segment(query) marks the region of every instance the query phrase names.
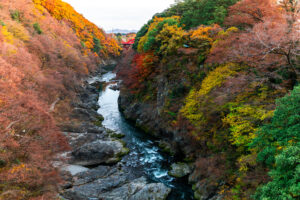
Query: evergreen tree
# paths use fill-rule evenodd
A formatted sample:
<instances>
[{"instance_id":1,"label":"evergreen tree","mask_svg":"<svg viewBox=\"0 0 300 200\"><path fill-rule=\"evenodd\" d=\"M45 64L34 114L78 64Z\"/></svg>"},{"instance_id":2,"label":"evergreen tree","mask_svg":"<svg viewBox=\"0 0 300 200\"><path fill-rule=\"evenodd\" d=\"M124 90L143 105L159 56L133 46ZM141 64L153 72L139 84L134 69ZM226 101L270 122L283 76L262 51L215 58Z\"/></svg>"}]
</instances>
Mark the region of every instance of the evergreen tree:
<instances>
[{"instance_id":1,"label":"evergreen tree","mask_svg":"<svg viewBox=\"0 0 300 200\"><path fill-rule=\"evenodd\" d=\"M257 160L271 169L269 174L272 179L268 184L259 187L254 197L256 199L270 200L295 199L300 198L300 86L298 86L288 95L278 100L276 109L271 123L262 127L257 134L257 137L252 144L252 147L255 147L261 151L258 154Z\"/></svg>"}]
</instances>

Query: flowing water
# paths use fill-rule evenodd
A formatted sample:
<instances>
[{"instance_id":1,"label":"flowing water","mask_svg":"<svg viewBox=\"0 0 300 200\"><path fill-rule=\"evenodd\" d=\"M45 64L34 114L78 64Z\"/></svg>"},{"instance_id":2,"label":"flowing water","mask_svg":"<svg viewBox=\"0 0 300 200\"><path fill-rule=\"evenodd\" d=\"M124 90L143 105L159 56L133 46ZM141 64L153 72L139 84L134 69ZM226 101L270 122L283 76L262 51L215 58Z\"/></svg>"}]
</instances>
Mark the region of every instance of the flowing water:
<instances>
[{"instance_id":1,"label":"flowing water","mask_svg":"<svg viewBox=\"0 0 300 200\"><path fill-rule=\"evenodd\" d=\"M123 158L122 162L131 172L137 176L145 176L152 182L161 182L173 189L167 200L193 200L193 194L191 189L186 180L182 179L176 179L168 175L168 171L173 160L173 158L161 152L155 141L144 133L134 127L124 119L118 108L118 102L119 92L108 88L116 83L110 82L115 78L116 74L112 72L108 72L101 77L100 80L108 83L108 86L104 88L100 95L98 102L100 106L98 113L104 117L103 126L116 132L125 134L124 140L130 150L129 154ZM99 80L99 78L94 78L94 80Z\"/></svg>"}]
</instances>

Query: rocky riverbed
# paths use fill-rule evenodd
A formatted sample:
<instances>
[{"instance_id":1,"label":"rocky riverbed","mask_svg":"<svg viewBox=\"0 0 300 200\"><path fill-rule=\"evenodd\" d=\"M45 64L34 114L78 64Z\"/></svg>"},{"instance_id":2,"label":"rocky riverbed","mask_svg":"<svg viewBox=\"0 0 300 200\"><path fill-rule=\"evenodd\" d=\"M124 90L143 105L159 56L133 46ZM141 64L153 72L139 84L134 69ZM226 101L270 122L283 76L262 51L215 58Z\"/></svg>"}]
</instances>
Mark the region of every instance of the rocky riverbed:
<instances>
[{"instance_id":1,"label":"rocky riverbed","mask_svg":"<svg viewBox=\"0 0 300 200\"><path fill-rule=\"evenodd\" d=\"M123 156L129 153L129 150L124 142L119 139L120 135L102 126L103 117L97 111L99 107L98 101L99 95L99 91L102 87L105 80L99 80L99 77L85 82L78 95L79 101L73 103L73 110L72 117L78 121L77 123L65 123L60 125L63 132L69 140L71 150L59 156L64 158L64 162L58 161L54 164L60 169L65 184L61 185L60 194L61 198L68 200L94 200L98 199L105 200L143 200L147 199L156 200L165 200L171 191L171 189L162 183L152 182L141 173L133 173L129 168L124 165L124 161L120 162Z\"/></svg>"}]
</instances>

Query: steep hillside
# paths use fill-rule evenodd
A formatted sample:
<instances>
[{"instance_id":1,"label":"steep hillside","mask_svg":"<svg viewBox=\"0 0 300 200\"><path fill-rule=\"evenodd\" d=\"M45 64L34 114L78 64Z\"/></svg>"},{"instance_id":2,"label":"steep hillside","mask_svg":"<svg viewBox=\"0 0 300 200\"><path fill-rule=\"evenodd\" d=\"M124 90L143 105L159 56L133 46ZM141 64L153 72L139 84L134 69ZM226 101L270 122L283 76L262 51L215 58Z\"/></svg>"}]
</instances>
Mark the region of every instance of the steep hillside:
<instances>
[{"instance_id":1,"label":"steep hillside","mask_svg":"<svg viewBox=\"0 0 300 200\"><path fill-rule=\"evenodd\" d=\"M0 0L0 7L0 199L51 199L55 197L56 185L59 181L59 177L51 164L54 155L68 147L66 140L61 134L57 124L69 119L70 109L70 102L76 98L76 93L82 82L83 78L98 68L102 61L112 56L118 56L120 49L116 41L107 36L104 32L75 11L71 6L59 0Z\"/></svg>"},{"instance_id":2,"label":"steep hillside","mask_svg":"<svg viewBox=\"0 0 300 200\"><path fill-rule=\"evenodd\" d=\"M155 15L137 34L134 49L127 53L119 67L119 76L123 81L119 103L125 117L134 121L138 127L162 139L161 147L173 154L177 155L180 162L193 162L194 169L189 178L195 192L195 198L203 200L214 199L297 199L300 195L297 185L299 163L300 159L296 155L299 150L299 111L299 87L294 86L299 82L300 63L299 58L299 2L283 0L279 2L268 0L217 1L185 0L176 4L162 13ZM294 87L294 91L279 101L277 109L274 113L276 107L275 100L285 95ZM281 166L287 159L293 160L285 166ZM289 99L293 104L284 108L284 104L288 104ZM280 178L280 173L289 175ZM281 125L279 118L283 120Z\"/></svg>"}]
</instances>

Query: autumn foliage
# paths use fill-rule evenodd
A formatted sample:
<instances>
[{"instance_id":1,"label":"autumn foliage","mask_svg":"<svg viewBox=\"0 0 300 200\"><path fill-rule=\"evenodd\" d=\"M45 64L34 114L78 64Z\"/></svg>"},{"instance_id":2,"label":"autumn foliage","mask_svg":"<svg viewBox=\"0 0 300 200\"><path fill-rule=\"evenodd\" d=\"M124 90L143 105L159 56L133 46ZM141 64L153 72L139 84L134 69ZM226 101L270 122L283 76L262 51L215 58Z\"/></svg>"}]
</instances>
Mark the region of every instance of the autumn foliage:
<instances>
[{"instance_id":1,"label":"autumn foliage","mask_svg":"<svg viewBox=\"0 0 300 200\"><path fill-rule=\"evenodd\" d=\"M300 27L299 23L300 5L298 0L243 0L239 1L186 0L178 2L165 11L154 16L137 34L134 47L138 52L131 53L130 67L122 72L122 78L127 86L125 90L131 95L130 102L151 105L158 109L157 113L162 123L161 127L167 131L172 130L177 140L183 140L182 151L186 151L186 155L195 159L195 170L191 177L195 194L199 199L206 198L202 193L206 186L226 199L285 199L299 198L299 193L295 181L298 177L296 168L299 164L298 148L296 144L299 139L294 124L299 118L293 116L287 121L278 117L278 112L293 115L299 106L297 96L300 68ZM295 87L293 94L283 98L285 109L280 105L273 115L276 107L275 99L283 96ZM281 136L285 138L286 134L293 134L283 146L279 145ZM287 123L294 128L285 127L279 123ZM164 136L164 132L160 130L158 134ZM289 105L287 99L294 102ZM273 116L274 121L268 126ZM225 6L217 4L221 1ZM281 171L287 174L281 176Z\"/></svg>"},{"instance_id":2,"label":"autumn foliage","mask_svg":"<svg viewBox=\"0 0 300 200\"><path fill-rule=\"evenodd\" d=\"M119 47L115 41L107 36L104 32L75 12L69 5L59 1L4 0L0 2L0 199L23 199L51 199L55 197L56 186L60 179L52 164L54 157L60 152L68 148L67 141L61 133L57 125L68 118L69 105L72 99L76 98L75 93L77 89L81 84L84 77L97 68L103 56L118 55ZM102 48L100 52L93 52L93 39L91 35L98 37L101 41ZM82 46L81 41L87 44Z\"/></svg>"},{"instance_id":3,"label":"autumn foliage","mask_svg":"<svg viewBox=\"0 0 300 200\"><path fill-rule=\"evenodd\" d=\"M58 20L66 23L70 25L74 30L77 36L81 41L83 46L89 51L93 51L99 55L106 56L119 55L120 48L116 41L109 36L104 33L104 31L86 19L80 14L75 11L69 4L64 2L60 0L32 0L35 4L36 8L38 8L41 13L48 12L54 17ZM96 41L99 40L100 44L99 48L95 52Z\"/></svg>"}]
</instances>

